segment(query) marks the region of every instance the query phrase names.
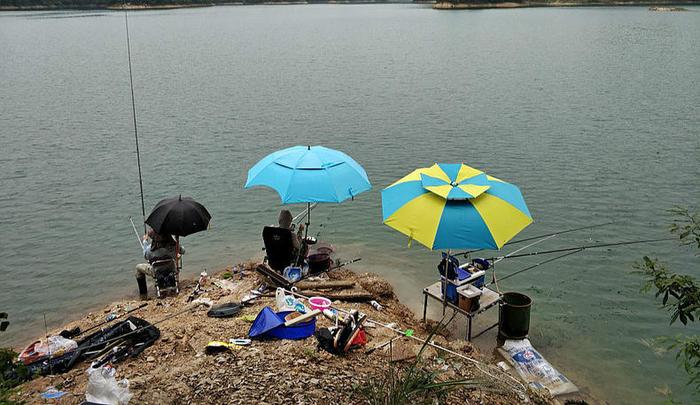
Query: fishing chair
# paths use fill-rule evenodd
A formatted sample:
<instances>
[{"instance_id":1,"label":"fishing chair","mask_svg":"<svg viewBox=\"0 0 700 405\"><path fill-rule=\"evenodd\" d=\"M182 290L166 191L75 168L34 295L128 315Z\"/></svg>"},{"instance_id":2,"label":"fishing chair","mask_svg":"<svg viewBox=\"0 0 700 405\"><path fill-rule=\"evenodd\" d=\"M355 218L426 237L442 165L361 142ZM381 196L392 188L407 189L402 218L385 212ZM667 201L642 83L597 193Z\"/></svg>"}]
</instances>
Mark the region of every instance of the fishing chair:
<instances>
[{"instance_id":1,"label":"fishing chair","mask_svg":"<svg viewBox=\"0 0 700 405\"><path fill-rule=\"evenodd\" d=\"M175 260L171 258L157 259L151 265L154 273L157 297L160 298L167 294L179 294L179 281L180 267L176 265Z\"/></svg>"},{"instance_id":2,"label":"fishing chair","mask_svg":"<svg viewBox=\"0 0 700 405\"><path fill-rule=\"evenodd\" d=\"M270 226L263 227L262 235L264 246L265 246L266 256L264 260L273 270L281 272L287 267L291 265L300 265L305 259L304 254L301 254L294 248L292 231L289 229ZM306 250L305 244L302 244L302 251Z\"/></svg>"}]
</instances>

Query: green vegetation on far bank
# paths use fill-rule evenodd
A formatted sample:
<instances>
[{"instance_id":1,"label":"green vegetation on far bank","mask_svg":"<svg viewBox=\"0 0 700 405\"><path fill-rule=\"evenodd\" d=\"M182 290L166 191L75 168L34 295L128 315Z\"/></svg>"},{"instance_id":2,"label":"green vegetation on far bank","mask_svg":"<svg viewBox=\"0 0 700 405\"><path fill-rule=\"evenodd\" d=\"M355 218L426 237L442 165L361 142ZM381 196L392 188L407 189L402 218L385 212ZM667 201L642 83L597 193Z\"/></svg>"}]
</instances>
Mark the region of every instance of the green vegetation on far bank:
<instances>
[{"instance_id":1,"label":"green vegetation on far bank","mask_svg":"<svg viewBox=\"0 0 700 405\"><path fill-rule=\"evenodd\" d=\"M433 8L440 9L458 9L541 7L601 6L654 5L700 4L700 0L538 0L534 1L524 0L384 0L134 0L125 2L118 0L0 0L0 11L15 10L77 9L122 9L126 3L127 8L136 10L140 9L177 8L222 5L286 4L306 4L339 3L356 4L379 3L408 3L433 4ZM666 10L653 10L657 11L668 11Z\"/></svg>"},{"instance_id":2,"label":"green vegetation on far bank","mask_svg":"<svg viewBox=\"0 0 700 405\"><path fill-rule=\"evenodd\" d=\"M376 0L378 1L370 0L135 0L129 0L126 2L118 0L0 0L0 10L78 9L122 9L126 3L126 8L133 9L164 8L195 7L232 4L273 4L277 3L281 4L298 3L389 3L398 1Z\"/></svg>"}]
</instances>

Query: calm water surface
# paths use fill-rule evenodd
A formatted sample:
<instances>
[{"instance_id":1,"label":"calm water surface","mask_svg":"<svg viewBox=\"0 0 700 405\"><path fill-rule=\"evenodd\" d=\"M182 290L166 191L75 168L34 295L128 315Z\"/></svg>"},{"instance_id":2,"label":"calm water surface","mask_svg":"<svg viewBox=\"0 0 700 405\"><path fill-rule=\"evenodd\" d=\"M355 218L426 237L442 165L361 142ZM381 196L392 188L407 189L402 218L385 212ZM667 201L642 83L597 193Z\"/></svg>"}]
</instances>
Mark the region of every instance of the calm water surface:
<instances>
[{"instance_id":1,"label":"calm water surface","mask_svg":"<svg viewBox=\"0 0 700 405\"><path fill-rule=\"evenodd\" d=\"M406 247L406 238L381 224L380 189L415 168L441 161L462 161L520 185L536 221L524 237L615 219L616 225L549 240L538 247L553 248L591 242L665 236L666 210L676 204L696 204L700 195L700 12L652 13L643 8L542 9L441 12L414 5L213 7L204 9L136 12L131 15L132 50L147 207L164 197L183 193L202 201L214 215L212 231L187 237L186 273L219 268L260 254L260 226L273 222L280 207L276 194L266 190L242 191L247 169L267 152L295 144L321 144L343 150L363 164L376 188L353 201L315 209L312 232L338 245L341 257L363 257L355 269L380 273L394 282L403 301L419 312L421 288L435 278L438 256L419 246ZM0 13L0 258L0 309L10 313L12 324L2 343L20 345L41 331L43 312L53 325L136 290L132 270L141 257L127 217L140 214L122 13L92 12ZM666 386L683 398L685 378L669 358L657 358L639 339L680 332L647 296L639 295L640 277L631 273L631 264L646 252L665 257L678 270L692 272L692 254L664 244L585 252L503 281L500 289L521 291L533 297L532 341L554 364L592 395L625 404L661 402L654 388ZM506 274L534 262L520 259L502 262L498 273Z\"/></svg>"}]
</instances>

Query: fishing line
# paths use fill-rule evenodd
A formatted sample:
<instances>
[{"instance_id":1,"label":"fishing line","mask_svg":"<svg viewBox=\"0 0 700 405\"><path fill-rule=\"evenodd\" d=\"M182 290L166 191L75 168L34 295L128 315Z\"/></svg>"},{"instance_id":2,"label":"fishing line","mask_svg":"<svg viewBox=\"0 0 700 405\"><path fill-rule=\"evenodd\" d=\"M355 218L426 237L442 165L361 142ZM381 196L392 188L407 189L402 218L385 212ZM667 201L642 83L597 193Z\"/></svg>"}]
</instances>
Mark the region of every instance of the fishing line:
<instances>
[{"instance_id":1,"label":"fishing line","mask_svg":"<svg viewBox=\"0 0 700 405\"><path fill-rule=\"evenodd\" d=\"M487 260L493 261L500 260L507 258L514 258L556 253L597 248L619 246L646 243L651 243L655 242L676 240L678 238L661 238L659 239L653 239L622 242L607 243L594 245L580 246L543 251L533 252L529 253L515 254L516 255L510 254L505 256L493 257Z\"/></svg>"},{"instance_id":2,"label":"fishing line","mask_svg":"<svg viewBox=\"0 0 700 405\"><path fill-rule=\"evenodd\" d=\"M144 198L142 174L140 154L136 112L135 105L135 101L133 81L132 64L131 60L130 41L128 18L128 10L126 0L123 4L124 9L125 25L128 60L129 73L132 108L132 113L134 130L136 149L139 180L142 212L144 227L144 234L146 233L145 214L145 205Z\"/></svg>"}]
</instances>

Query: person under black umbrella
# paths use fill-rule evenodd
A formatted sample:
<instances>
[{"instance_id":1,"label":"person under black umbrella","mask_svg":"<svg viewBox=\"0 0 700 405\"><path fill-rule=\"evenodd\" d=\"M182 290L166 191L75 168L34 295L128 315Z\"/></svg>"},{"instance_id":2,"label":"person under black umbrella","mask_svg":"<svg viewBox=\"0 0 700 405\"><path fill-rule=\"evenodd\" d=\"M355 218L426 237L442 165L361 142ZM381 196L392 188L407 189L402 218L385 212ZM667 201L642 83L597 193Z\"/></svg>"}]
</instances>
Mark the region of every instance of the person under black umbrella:
<instances>
[{"instance_id":1,"label":"person under black umbrella","mask_svg":"<svg viewBox=\"0 0 700 405\"><path fill-rule=\"evenodd\" d=\"M174 283L174 290L179 293L178 280L180 265L179 256L185 252L180 245L179 237L189 235L207 229L211 216L205 207L191 198L179 196L164 199L157 203L145 223L151 227L150 244L144 243L144 256L150 262L146 264L137 265L137 281L141 298L146 300L147 292L146 275L156 277L156 287L160 288L159 284L165 283L167 288L172 288Z\"/></svg>"},{"instance_id":2,"label":"person under black umbrella","mask_svg":"<svg viewBox=\"0 0 700 405\"><path fill-rule=\"evenodd\" d=\"M139 292L140 300L146 300L148 293L146 276L157 278L156 270L161 269L176 271L176 265L179 255L185 254L185 249L174 239L172 235L160 235L150 228L147 233L143 238L143 247L144 257L148 262L136 265L136 276Z\"/></svg>"}]
</instances>

